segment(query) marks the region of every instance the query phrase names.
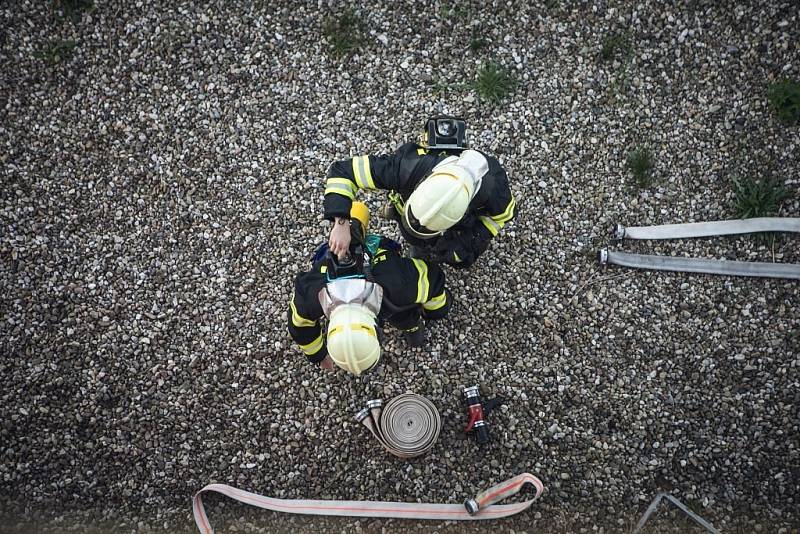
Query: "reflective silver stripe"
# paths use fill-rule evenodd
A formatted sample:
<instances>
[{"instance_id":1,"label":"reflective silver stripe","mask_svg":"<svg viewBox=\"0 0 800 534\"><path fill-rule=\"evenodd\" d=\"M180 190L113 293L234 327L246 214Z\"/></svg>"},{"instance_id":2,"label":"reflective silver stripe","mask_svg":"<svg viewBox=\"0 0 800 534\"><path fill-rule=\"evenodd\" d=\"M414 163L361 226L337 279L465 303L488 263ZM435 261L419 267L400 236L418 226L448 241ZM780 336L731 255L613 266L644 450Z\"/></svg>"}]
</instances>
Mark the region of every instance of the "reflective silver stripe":
<instances>
[{"instance_id":1,"label":"reflective silver stripe","mask_svg":"<svg viewBox=\"0 0 800 534\"><path fill-rule=\"evenodd\" d=\"M326 184L325 194L332 193L336 193L344 195L351 199L355 198L356 185L348 179L339 177L332 177L327 179Z\"/></svg>"},{"instance_id":2,"label":"reflective silver stripe","mask_svg":"<svg viewBox=\"0 0 800 534\"><path fill-rule=\"evenodd\" d=\"M425 310L433 311L437 310L443 307L446 303L446 293L444 290L441 294L427 301L422 305Z\"/></svg>"},{"instance_id":3,"label":"reflective silver stripe","mask_svg":"<svg viewBox=\"0 0 800 534\"><path fill-rule=\"evenodd\" d=\"M369 156L359 156L352 159L352 164L354 176L358 187L365 189L376 189L371 173L369 162Z\"/></svg>"},{"instance_id":4,"label":"reflective silver stripe","mask_svg":"<svg viewBox=\"0 0 800 534\"><path fill-rule=\"evenodd\" d=\"M419 273L417 288L417 298L415 302L420 303L425 303L428 299L429 285L428 276L427 278L428 270L427 264L423 260L412 258L412 260Z\"/></svg>"},{"instance_id":5,"label":"reflective silver stripe","mask_svg":"<svg viewBox=\"0 0 800 534\"><path fill-rule=\"evenodd\" d=\"M515 200L513 196L512 197L504 212L499 215L492 216L493 220L502 225L507 222L512 218L514 214L515 205Z\"/></svg>"},{"instance_id":6,"label":"reflective silver stripe","mask_svg":"<svg viewBox=\"0 0 800 534\"><path fill-rule=\"evenodd\" d=\"M690 238L723 235L730 235L761 232L800 232L800 218L766 218L739 219L720 221L636 227L627 228L618 224L615 231L615 237L619 239L653 239Z\"/></svg>"},{"instance_id":7,"label":"reflective silver stripe","mask_svg":"<svg viewBox=\"0 0 800 534\"><path fill-rule=\"evenodd\" d=\"M800 279L800 265L759 262L748 262L676 257L658 256L614 252L602 249L599 256L601 265L606 263L641 269L726 275L777 278Z\"/></svg>"},{"instance_id":8,"label":"reflective silver stripe","mask_svg":"<svg viewBox=\"0 0 800 534\"><path fill-rule=\"evenodd\" d=\"M348 189L340 185L327 186L324 192L325 195L332 193L337 193L352 199L354 198L354 194Z\"/></svg>"},{"instance_id":9,"label":"reflective silver stripe","mask_svg":"<svg viewBox=\"0 0 800 534\"><path fill-rule=\"evenodd\" d=\"M492 236L496 236L502 228L502 225L495 222L492 218L484 216L480 216L479 218L486 228L488 229Z\"/></svg>"}]
</instances>

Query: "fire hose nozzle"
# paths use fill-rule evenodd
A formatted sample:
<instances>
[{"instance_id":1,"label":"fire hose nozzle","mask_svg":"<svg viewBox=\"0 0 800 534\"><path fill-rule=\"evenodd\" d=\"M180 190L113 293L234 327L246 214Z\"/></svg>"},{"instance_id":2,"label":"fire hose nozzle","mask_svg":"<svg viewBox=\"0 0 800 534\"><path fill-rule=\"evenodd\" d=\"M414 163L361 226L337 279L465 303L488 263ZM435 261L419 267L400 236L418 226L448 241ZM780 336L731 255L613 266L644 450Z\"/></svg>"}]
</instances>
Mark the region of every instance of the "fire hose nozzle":
<instances>
[{"instance_id":1,"label":"fire hose nozzle","mask_svg":"<svg viewBox=\"0 0 800 534\"><path fill-rule=\"evenodd\" d=\"M478 443L482 445L490 441L489 424L485 419L493 409L503 403L504 399L498 396L484 403L481 399L478 385L465 388L463 391L469 419L465 431L467 433L473 432Z\"/></svg>"},{"instance_id":2,"label":"fire hose nozzle","mask_svg":"<svg viewBox=\"0 0 800 534\"><path fill-rule=\"evenodd\" d=\"M620 240L624 239L626 231L625 227L621 224L617 223L612 233L614 239Z\"/></svg>"},{"instance_id":3,"label":"fire hose nozzle","mask_svg":"<svg viewBox=\"0 0 800 534\"><path fill-rule=\"evenodd\" d=\"M598 251L598 263L601 265L606 265L608 262L608 250L607 248L603 248Z\"/></svg>"},{"instance_id":4,"label":"fire hose nozzle","mask_svg":"<svg viewBox=\"0 0 800 534\"><path fill-rule=\"evenodd\" d=\"M480 508L478 503L475 499L471 499L465 500L464 505L469 515L474 515L478 512Z\"/></svg>"}]
</instances>

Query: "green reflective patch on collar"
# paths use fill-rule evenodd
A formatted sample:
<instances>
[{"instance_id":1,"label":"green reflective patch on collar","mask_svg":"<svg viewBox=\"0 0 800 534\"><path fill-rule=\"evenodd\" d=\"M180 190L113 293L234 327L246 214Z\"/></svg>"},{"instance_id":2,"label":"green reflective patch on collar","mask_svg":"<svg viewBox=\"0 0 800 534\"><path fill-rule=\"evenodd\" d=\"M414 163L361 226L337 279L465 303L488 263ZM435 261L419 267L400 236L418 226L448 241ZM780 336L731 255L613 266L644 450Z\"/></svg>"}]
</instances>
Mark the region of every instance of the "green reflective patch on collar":
<instances>
[{"instance_id":1,"label":"green reflective patch on collar","mask_svg":"<svg viewBox=\"0 0 800 534\"><path fill-rule=\"evenodd\" d=\"M370 255L375 255L378 249L381 239L381 237L375 234L367 234L365 240L365 246L367 250Z\"/></svg>"}]
</instances>

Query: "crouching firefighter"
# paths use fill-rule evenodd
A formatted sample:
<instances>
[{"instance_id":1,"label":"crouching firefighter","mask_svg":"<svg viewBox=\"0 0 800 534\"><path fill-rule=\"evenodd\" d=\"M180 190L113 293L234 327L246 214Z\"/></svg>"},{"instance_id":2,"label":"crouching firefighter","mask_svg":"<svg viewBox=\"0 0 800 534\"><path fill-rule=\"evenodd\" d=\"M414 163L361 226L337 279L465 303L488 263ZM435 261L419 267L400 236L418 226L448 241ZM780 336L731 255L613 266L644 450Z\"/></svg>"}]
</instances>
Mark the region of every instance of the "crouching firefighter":
<instances>
[{"instance_id":1,"label":"crouching firefighter","mask_svg":"<svg viewBox=\"0 0 800 534\"><path fill-rule=\"evenodd\" d=\"M337 254L348 249L350 235L346 228L337 223L345 221L358 189L390 189L386 217L400 221L399 228L404 238L412 247L411 256L424 258L462 268L470 267L488 247L490 242L515 215L515 201L510 190L507 174L496 158L468 148L465 121L450 117L434 117L428 121L419 144L409 143L400 146L394 154L378 156L365 155L332 163L328 171L324 199L324 217L335 222L329 238L330 249Z\"/></svg>"},{"instance_id":2,"label":"crouching firefighter","mask_svg":"<svg viewBox=\"0 0 800 534\"><path fill-rule=\"evenodd\" d=\"M449 311L452 299L445 287L445 275L439 267L421 260L400 257L398 243L367 232L370 212L362 202L353 202L346 223L351 233L351 240L346 254L334 255L324 243L312 258L312 270L297 275L288 315L289 334L300 347L310 362L331 370L334 364L357 376L374 368L381 357L382 324L384 320L402 331L409 346L423 345L425 321L443 318ZM323 315L327 320L327 333L323 336L321 322Z\"/></svg>"}]
</instances>

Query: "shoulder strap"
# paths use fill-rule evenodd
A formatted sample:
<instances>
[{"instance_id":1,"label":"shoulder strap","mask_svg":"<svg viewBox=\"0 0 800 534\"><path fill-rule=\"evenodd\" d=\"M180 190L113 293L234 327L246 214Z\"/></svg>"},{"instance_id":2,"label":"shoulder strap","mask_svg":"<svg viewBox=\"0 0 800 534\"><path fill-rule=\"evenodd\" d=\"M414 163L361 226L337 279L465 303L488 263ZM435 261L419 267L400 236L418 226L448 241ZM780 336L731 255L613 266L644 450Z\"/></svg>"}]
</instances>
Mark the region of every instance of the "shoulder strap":
<instances>
[{"instance_id":1,"label":"shoulder strap","mask_svg":"<svg viewBox=\"0 0 800 534\"><path fill-rule=\"evenodd\" d=\"M483 176L480 189L477 192L471 201L469 207L471 210L486 205L493 192L495 183L495 175L491 171Z\"/></svg>"},{"instance_id":2,"label":"shoulder strap","mask_svg":"<svg viewBox=\"0 0 800 534\"><path fill-rule=\"evenodd\" d=\"M445 157L423 152L421 155L416 150L423 147L409 143L401 146L398 150L401 154L398 171L399 181L397 190L402 193L408 193L415 188L419 181L430 173L434 166L440 162Z\"/></svg>"}]
</instances>

